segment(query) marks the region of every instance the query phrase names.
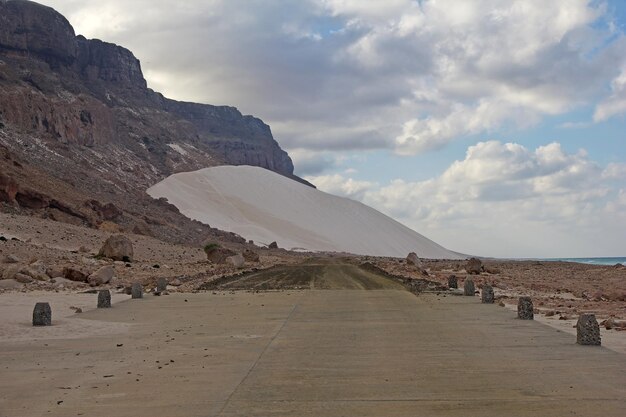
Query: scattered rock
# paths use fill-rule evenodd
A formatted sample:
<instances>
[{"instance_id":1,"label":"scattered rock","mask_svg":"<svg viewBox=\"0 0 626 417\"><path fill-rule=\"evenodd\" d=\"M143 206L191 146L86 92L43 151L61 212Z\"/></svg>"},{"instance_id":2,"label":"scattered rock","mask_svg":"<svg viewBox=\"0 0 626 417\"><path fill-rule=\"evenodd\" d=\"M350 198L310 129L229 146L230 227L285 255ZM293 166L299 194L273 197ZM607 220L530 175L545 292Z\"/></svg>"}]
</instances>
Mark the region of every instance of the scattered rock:
<instances>
[{"instance_id":1,"label":"scattered rock","mask_svg":"<svg viewBox=\"0 0 626 417\"><path fill-rule=\"evenodd\" d=\"M412 252L408 254L406 258L406 261L408 265L417 266L421 268L422 266L421 260L419 258L415 252Z\"/></svg>"},{"instance_id":2,"label":"scattered rock","mask_svg":"<svg viewBox=\"0 0 626 417\"><path fill-rule=\"evenodd\" d=\"M451 289L456 289L458 288L458 284L457 277L454 275L450 275L448 278L448 287Z\"/></svg>"},{"instance_id":3,"label":"scattered rock","mask_svg":"<svg viewBox=\"0 0 626 417\"><path fill-rule=\"evenodd\" d=\"M178 287L178 286L182 285L182 283L180 279L176 278L169 283L169 285Z\"/></svg>"},{"instance_id":4,"label":"scattered rock","mask_svg":"<svg viewBox=\"0 0 626 417\"><path fill-rule=\"evenodd\" d=\"M2 263L8 264L12 264L19 263L20 261L20 260L17 256L10 254L6 256L3 259Z\"/></svg>"},{"instance_id":5,"label":"scattered rock","mask_svg":"<svg viewBox=\"0 0 626 417\"><path fill-rule=\"evenodd\" d=\"M79 282L87 282L88 276L88 274L80 270L70 267L65 267L63 270L63 277L72 281Z\"/></svg>"},{"instance_id":6,"label":"scattered rock","mask_svg":"<svg viewBox=\"0 0 626 417\"><path fill-rule=\"evenodd\" d=\"M474 296L475 294L475 286L473 281L471 278L467 278L464 282L464 295L467 296Z\"/></svg>"},{"instance_id":7,"label":"scattered rock","mask_svg":"<svg viewBox=\"0 0 626 417\"><path fill-rule=\"evenodd\" d=\"M64 277L64 271L62 267L50 267L46 269L46 274L51 278L59 278Z\"/></svg>"},{"instance_id":8,"label":"scattered rock","mask_svg":"<svg viewBox=\"0 0 626 417\"><path fill-rule=\"evenodd\" d=\"M19 289L23 288L23 284L18 282L14 279L4 279L0 280L0 289L6 290L10 290Z\"/></svg>"},{"instance_id":9,"label":"scattered rock","mask_svg":"<svg viewBox=\"0 0 626 417\"><path fill-rule=\"evenodd\" d=\"M481 260L477 258L470 258L467 262L465 266L465 270L468 272L466 273L478 275L482 272L483 272L483 265Z\"/></svg>"},{"instance_id":10,"label":"scattered rock","mask_svg":"<svg viewBox=\"0 0 626 417\"><path fill-rule=\"evenodd\" d=\"M215 264L221 264L225 263L228 257L236 255L236 252L233 251L215 244L212 244L205 246L205 251L208 260Z\"/></svg>"},{"instance_id":11,"label":"scattered rock","mask_svg":"<svg viewBox=\"0 0 626 417\"><path fill-rule=\"evenodd\" d=\"M494 295L494 291L491 285L485 284L482 289L481 295L481 299L482 303L491 304L493 304L495 299Z\"/></svg>"},{"instance_id":12,"label":"scattered rock","mask_svg":"<svg viewBox=\"0 0 626 417\"><path fill-rule=\"evenodd\" d=\"M109 290L102 290L98 292L98 297L97 308L111 308L111 294Z\"/></svg>"},{"instance_id":13,"label":"scattered rock","mask_svg":"<svg viewBox=\"0 0 626 417\"><path fill-rule=\"evenodd\" d=\"M114 235L108 238L100 250L98 255L112 259L116 261L131 262L133 261L133 246L131 240L125 236L120 234L121 235Z\"/></svg>"},{"instance_id":14,"label":"scattered rock","mask_svg":"<svg viewBox=\"0 0 626 417\"><path fill-rule=\"evenodd\" d=\"M594 314L582 314L579 318L576 325L577 333L577 343L581 345L601 345L601 341L600 330L599 325Z\"/></svg>"},{"instance_id":15,"label":"scattered rock","mask_svg":"<svg viewBox=\"0 0 626 417\"><path fill-rule=\"evenodd\" d=\"M103 285L109 283L113 279L115 275L115 271L112 265L107 265L102 267L88 277L88 281L91 286L96 286Z\"/></svg>"},{"instance_id":16,"label":"scattered rock","mask_svg":"<svg viewBox=\"0 0 626 417\"><path fill-rule=\"evenodd\" d=\"M227 262L237 268L242 268L245 264L245 259L242 254L237 254L232 256L231 256L226 259Z\"/></svg>"},{"instance_id":17,"label":"scattered rock","mask_svg":"<svg viewBox=\"0 0 626 417\"><path fill-rule=\"evenodd\" d=\"M247 262L259 262L260 260L259 254L249 249L244 249L243 254L243 256Z\"/></svg>"},{"instance_id":18,"label":"scattered rock","mask_svg":"<svg viewBox=\"0 0 626 417\"><path fill-rule=\"evenodd\" d=\"M518 318L524 320L534 320L533 303L531 297L526 296L519 298L517 310L518 314Z\"/></svg>"},{"instance_id":19,"label":"scattered rock","mask_svg":"<svg viewBox=\"0 0 626 417\"><path fill-rule=\"evenodd\" d=\"M131 298L134 299L139 299L143 298L143 288L141 284L137 282L136 282L132 284L131 289Z\"/></svg>"},{"instance_id":20,"label":"scattered rock","mask_svg":"<svg viewBox=\"0 0 626 417\"><path fill-rule=\"evenodd\" d=\"M269 250L270 249L278 249L278 245L276 241L272 242L268 245Z\"/></svg>"},{"instance_id":21,"label":"scattered rock","mask_svg":"<svg viewBox=\"0 0 626 417\"><path fill-rule=\"evenodd\" d=\"M46 302L38 302L35 306L33 312L33 318L32 322L33 326L48 326L52 325L52 314L50 304Z\"/></svg>"},{"instance_id":22,"label":"scattered rock","mask_svg":"<svg viewBox=\"0 0 626 417\"><path fill-rule=\"evenodd\" d=\"M15 274L14 279L16 281L23 284L31 283L33 280L33 278L25 274L20 273L16 273L18 274Z\"/></svg>"}]
</instances>

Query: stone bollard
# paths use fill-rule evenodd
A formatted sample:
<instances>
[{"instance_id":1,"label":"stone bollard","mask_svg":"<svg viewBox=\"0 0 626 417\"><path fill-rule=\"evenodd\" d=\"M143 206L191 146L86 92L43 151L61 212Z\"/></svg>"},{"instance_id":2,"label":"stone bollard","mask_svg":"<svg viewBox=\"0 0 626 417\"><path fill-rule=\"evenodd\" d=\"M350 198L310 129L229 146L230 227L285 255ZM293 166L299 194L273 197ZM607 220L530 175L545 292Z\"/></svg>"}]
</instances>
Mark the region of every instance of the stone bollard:
<instances>
[{"instance_id":1,"label":"stone bollard","mask_svg":"<svg viewBox=\"0 0 626 417\"><path fill-rule=\"evenodd\" d=\"M111 294L109 290L100 290L98 293L98 297L97 308L111 308Z\"/></svg>"},{"instance_id":2,"label":"stone bollard","mask_svg":"<svg viewBox=\"0 0 626 417\"><path fill-rule=\"evenodd\" d=\"M490 304L494 303L494 291L491 285L485 284L482 289L481 295L481 299L482 303Z\"/></svg>"},{"instance_id":3,"label":"stone bollard","mask_svg":"<svg viewBox=\"0 0 626 417\"><path fill-rule=\"evenodd\" d=\"M33 326L52 326L52 314L50 304L46 302L38 302L35 306L33 312L33 318L32 322Z\"/></svg>"},{"instance_id":4,"label":"stone bollard","mask_svg":"<svg viewBox=\"0 0 626 417\"><path fill-rule=\"evenodd\" d=\"M167 289L168 282L167 282L166 278L158 278L157 280L157 284L156 291L160 293L166 291Z\"/></svg>"},{"instance_id":5,"label":"stone bollard","mask_svg":"<svg viewBox=\"0 0 626 417\"><path fill-rule=\"evenodd\" d=\"M576 325L577 333L577 343L581 345L601 345L601 341L600 330L599 325L594 314L582 314L579 318Z\"/></svg>"},{"instance_id":6,"label":"stone bollard","mask_svg":"<svg viewBox=\"0 0 626 417\"><path fill-rule=\"evenodd\" d=\"M134 299L139 299L143 298L143 288L141 284L137 282L134 282L131 287L131 298Z\"/></svg>"},{"instance_id":7,"label":"stone bollard","mask_svg":"<svg viewBox=\"0 0 626 417\"><path fill-rule=\"evenodd\" d=\"M475 288L473 280L470 278L466 278L464 284L464 295L467 296L474 296L475 294Z\"/></svg>"},{"instance_id":8,"label":"stone bollard","mask_svg":"<svg viewBox=\"0 0 626 417\"><path fill-rule=\"evenodd\" d=\"M457 277L454 275L452 275L448 277L448 287L451 289L457 289L458 287Z\"/></svg>"},{"instance_id":9,"label":"stone bollard","mask_svg":"<svg viewBox=\"0 0 626 417\"><path fill-rule=\"evenodd\" d=\"M520 297L518 303L517 312L518 310L518 318L524 320L533 320L534 318L533 307L533 303L531 297L526 296L524 297Z\"/></svg>"}]
</instances>

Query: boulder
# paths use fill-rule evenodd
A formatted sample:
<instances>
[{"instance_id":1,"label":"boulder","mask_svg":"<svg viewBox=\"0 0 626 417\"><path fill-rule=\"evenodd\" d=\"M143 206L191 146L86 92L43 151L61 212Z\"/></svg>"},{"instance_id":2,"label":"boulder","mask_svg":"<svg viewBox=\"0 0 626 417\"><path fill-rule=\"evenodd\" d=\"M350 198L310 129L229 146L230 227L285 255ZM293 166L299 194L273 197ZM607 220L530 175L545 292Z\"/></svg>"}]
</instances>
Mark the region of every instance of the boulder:
<instances>
[{"instance_id":1,"label":"boulder","mask_svg":"<svg viewBox=\"0 0 626 417\"><path fill-rule=\"evenodd\" d=\"M1 278L5 280L10 280L14 279L16 274L20 273L23 267L19 265L15 264L13 264L6 267L2 273L2 277Z\"/></svg>"},{"instance_id":2,"label":"boulder","mask_svg":"<svg viewBox=\"0 0 626 417\"><path fill-rule=\"evenodd\" d=\"M236 255L236 252L232 251L232 250L215 245L207 245L205 248L205 252L207 256L207 259L213 263L218 264L222 264L226 262L227 258Z\"/></svg>"},{"instance_id":3,"label":"boulder","mask_svg":"<svg viewBox=\"0 0 626 417\"><path fill-rule=\"evenodd\" d=\"M244 249L243 254L243 256L247 262L259 262L260 260L259 254L249 249Z\"/></svg>"},{"instance_id":4,"label":"boulder","mask_svg":"<svg viewBox=\"0 0 626 417\"><path fill-rule=\"evenodd\" d=\"M245 264L245 259L242 254L238 254L231 256L226 259L227 262L235 267L240 268L244 266Z\"/></svg>"},{"instance_id":5,"label":"boulder","mask_svg":"<svg viewBox=\"0 0 626 417\"><path fill-rule=\"evenodd\" d=\"M52 325L52 314L50 304L46 302L38 302L35 306L33 313L33 318L32 322L33 326L48 326Z\"/></svg>"},{"instance_id":6,"label":"boulder","mask_svg":"<svg viewBox=\"0 0 626 417\"><path fill-rule=\"evenodd\" d=\"M33 281L33 278L28 275L20 273L16 273L18 274L15 274L14 280L18 282L19 283L25 284L30 283Z\"/></svg>"},{"instance_id":7,"label":"boulder","mask_svg":"<svg viewBox=\"0 0 626 417\"><path fill-rule=\"evenodd\" d=\"M72 281L79 282L87 282L88 280L88 274L78 269L77 269L70 267L65 267L63 270L63 277Z\"/></svg>"},{"instance_id":8,"label":"boulder","mask_svg":"<svg viewBox=\"0 0 626 417\"><path fill-rule=\"evenodd\" d=\"M466 270L468 274L472 274L479 275L482 271L483 273L483 265L481 260L477 258L470 258L467 262L465 266L465 270Z\"/></svg>"},{"instance_id":9,"label":"boulder","mask_svg":"<svg viewBox=\"0 0 626 417\"><path fill-rule=\"evenodd\" d=\"M46 274L51 278L60 278L64 277L64 269L61 267L50 267L46 269Z\"/></svg>"},{"instance_id":10,"label":"boulder","mask_svg":"<svg viewBox=\"0 0 626 417\"><path fill-rule=\"evenodd\" d=\"M116 261L131 262L133 261L133 246L130 239L123 235L113 235L106 240L99 252L99 255L105 257L112 259Z\"/></svg>"},{"instance_id":11,"label":"boulder","mask_svg":"<svg viewBox=\"0 0 626 417\"><path fill-rule=\"evenodd\" d=\"M88 281L91 286L97 286L109 283L113 279L115 275L115 271L112 265L107 265L102 267L93 273L88 277Z\"/></svg>"},{"instance_id":12,"label":"boulder","mask_svg":"<svg viewBox=\"0 0 626 417\"><path fill-rule=\"evenodd\" d=\"M178 286L182 285L182 281L180 279L176 278L169 283L169 285L170 285L178 287Z\"/></svg>"},{"instance_id":13,"label":"boulder","mask_svg":"<svg viewBox=\"0 0 626 417\"><path fill-rule=\"evenodd\" d=\"M475 294L475 286L473 281L471 278L467 278L464 282L464 295L467 296L474 296Z\"/></svg>"},{"instance_id":14,"label":"boulder","mask_svg":"<svg viewBox=\"0 0 626 417\"><path fill-rule=\"evenodd\" d=\"M531 297L525 296L519 298L517 309L518 314L518 318L524 320L533 320L534 318L533 303Z\"/></svg>"},{"instance_id":15,"label":"boulder","mask_svg":"<svg viewBox=\"0 0 626 417\"><path fill-rule=\"evenodd\" d=\"M276 241L272 242L268 245L269 250L270 249L278 249L278 245Z\"/></svg>"},{"instance_id":16,"label":"boulder","mask_svg":"<svg viewBox=\"0 0 626 417\"><path fill-rule=\"evenodd\" d=\"M577 333L577 343L581 345L594 345L598 346L601 345L601 341L600 330L599 325L594 314L582 314L579 318L576 325Z\"/></svg>"},{"instance_id":17,"label":"boulder","mask_svg":"<svg viewBox=\"0 0 626 417\"><path fill-rule=\"evenodd\" d=\"M48 281L49 277L46 272L47 268L41 261L36 261L32 263L26 268L22 269L22 273L28 275L34 279L41 281Z\"/></svg>"},{"instance_id":18,"label":"boulder","mask_svg":"<svg viewBox=\"0 0 626 417\"><path fill-rule=\"evenodd\" d=\"M8 264L12 264L19 263L20 261L20 260L17 256L10 254L3 258L2 263Z\"/></svg>"},{"instance_id":19,"label":"boulder","mask_svg":"<svg viewBox=\"0 0 626 417\"><path fill-rule=\"evenodd\" d=\"M422 266L421 261L415 252L410 252L406 258L406 261L408 265L417 266L421 268Z\"/></svg>"},{"instance_id":20,"label":"boulder","mask_svg":"<svg viewBox=\"0 0 626 417\"><path fill-rule=\"evenodd\" d=\"M0 289L4 290L8 290L19 289L23 288L23 284L19 282L14 279L1 279L0 282Z\"/></svg>"}]
</instances>

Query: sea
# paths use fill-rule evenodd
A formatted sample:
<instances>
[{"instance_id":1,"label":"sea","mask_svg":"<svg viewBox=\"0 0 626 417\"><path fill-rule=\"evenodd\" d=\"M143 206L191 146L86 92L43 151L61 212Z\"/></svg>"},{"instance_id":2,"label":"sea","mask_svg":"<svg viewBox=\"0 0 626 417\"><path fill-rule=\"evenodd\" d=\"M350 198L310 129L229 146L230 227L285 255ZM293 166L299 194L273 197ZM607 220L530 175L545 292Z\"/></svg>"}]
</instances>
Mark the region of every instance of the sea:
<instances>
[{"instance_id":1,"label":"sea","mask_svg":"<svg viewBox=\"0 0 626 417\"><path fill-rule=\"evenodd\" d=\"M591 258L554 258L540 259L546 261L559 261L581 263L585 264L600 265L614 265L619 263L625 265L626 265L626 257L593 257Z\"/></svg>"}]
</instances>

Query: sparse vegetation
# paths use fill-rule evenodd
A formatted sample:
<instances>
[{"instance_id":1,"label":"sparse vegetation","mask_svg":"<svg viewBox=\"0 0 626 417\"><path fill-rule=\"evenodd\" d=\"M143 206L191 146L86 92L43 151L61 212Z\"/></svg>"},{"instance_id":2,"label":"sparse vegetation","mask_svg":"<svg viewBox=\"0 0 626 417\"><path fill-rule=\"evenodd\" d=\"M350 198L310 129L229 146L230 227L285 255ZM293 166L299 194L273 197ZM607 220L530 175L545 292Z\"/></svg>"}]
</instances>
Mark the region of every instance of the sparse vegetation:
<instances>
[{"instance_id":1,"label":"sparse vegetation","mask_svg":"<svg viewBox=\"0 0 626 417\"><path fill-rule=\"evenodd\" d=\"M209 252L211 252L221 247L220 246L218 243L216 243L212 242L214 243L209 243L204 246L204 251L208 253Z\"/></svg>"}]
</instances>

